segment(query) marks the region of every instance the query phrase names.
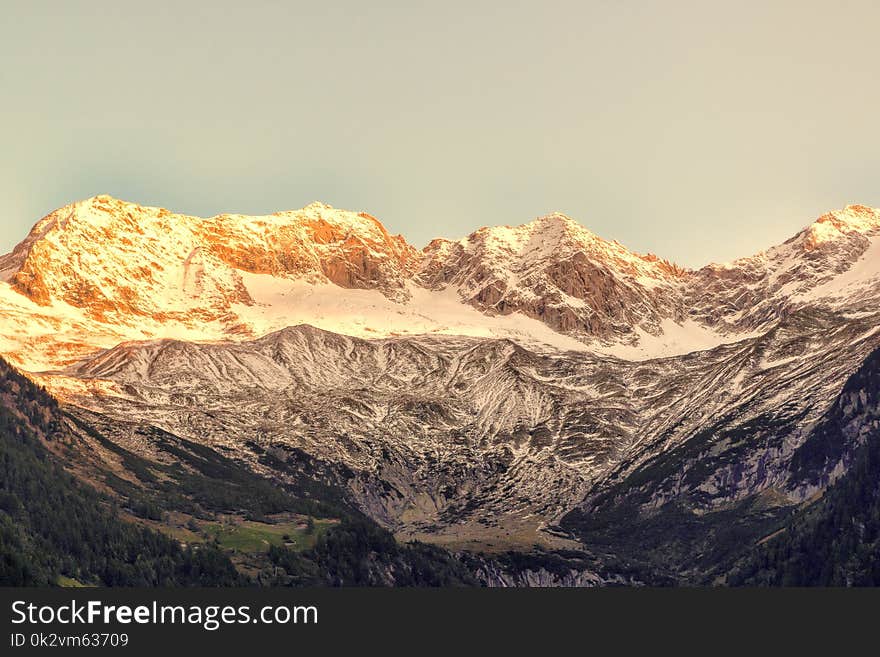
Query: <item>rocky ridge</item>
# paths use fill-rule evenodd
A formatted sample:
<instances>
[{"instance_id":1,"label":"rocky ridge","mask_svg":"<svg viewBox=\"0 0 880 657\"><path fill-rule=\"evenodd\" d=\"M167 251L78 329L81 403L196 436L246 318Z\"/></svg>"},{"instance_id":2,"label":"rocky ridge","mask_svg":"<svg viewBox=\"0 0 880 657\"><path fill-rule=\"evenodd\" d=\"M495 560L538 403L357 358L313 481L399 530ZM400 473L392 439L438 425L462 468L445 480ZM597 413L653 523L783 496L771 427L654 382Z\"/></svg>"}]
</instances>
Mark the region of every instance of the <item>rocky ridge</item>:
<instances>
[{"instance_id":1,"label":"rocky ridge","mask_svg":"<svg viewBox=\"0 0 880 657\"><path fill-rule=\"evenodd\" d=\"M38 222L24 241L0 260L0 307L4 311L2 353L26 370L55 369L127 340L172 338L196 341L255 338L293 324L308 323L331 331L364 337L434 334L504 337L539 349L575 349L638 359L685 353L750 337L773 326L777 319L806 306L845 306L852 298L877 299L880 211L854 205L823 216L782 245L732 263L687 270L651 255L634 254L619 244L602 239L562 214L552 214L517 227L484 228L459 241L435 240L421 252L388 231L371 215L342 211L317 203L299 210L258 217L223 215L202 219L98 196L57 210Z\"/></svg>"}]
</instances>

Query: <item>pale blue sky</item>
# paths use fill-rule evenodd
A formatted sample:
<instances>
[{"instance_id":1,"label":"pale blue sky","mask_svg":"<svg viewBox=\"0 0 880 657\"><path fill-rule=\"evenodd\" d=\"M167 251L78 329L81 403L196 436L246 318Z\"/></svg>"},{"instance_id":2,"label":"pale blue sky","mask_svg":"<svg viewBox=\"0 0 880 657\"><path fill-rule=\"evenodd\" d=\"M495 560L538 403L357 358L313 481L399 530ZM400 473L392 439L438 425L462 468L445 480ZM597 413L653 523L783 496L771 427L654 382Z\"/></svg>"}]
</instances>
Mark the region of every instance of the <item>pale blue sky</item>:
<instances>
[{"instance_id":1,"label":"pale blue sky","mask_svg":"<svg viewBox=\"0 0 880 657\"><path fill-rule=\"evenodd\" d=\"M12 2L0 0L0 253L9 250L42 215L67 202L100 193L204 216L226 211L257 213L301 207L314 200L371 213L421 247L433 236L459 237L482 225L523 222L554 210L565 212L604 237L693 266L748 254L788 237L823 211L853 202L880 206L880 37L880 11L874 2L473 2Z\"/></svg>"}]
</instances>

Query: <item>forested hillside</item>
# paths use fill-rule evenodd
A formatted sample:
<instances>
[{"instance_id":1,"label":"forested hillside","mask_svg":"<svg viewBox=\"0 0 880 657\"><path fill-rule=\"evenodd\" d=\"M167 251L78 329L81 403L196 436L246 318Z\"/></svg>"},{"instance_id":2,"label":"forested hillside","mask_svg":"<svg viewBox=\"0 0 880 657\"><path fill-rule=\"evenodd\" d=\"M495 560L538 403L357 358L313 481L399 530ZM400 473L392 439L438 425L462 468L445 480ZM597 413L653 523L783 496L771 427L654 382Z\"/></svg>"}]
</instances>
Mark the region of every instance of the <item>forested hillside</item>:
<instances>
[{"instance_id":1,"label":"forested hillside","mask_svg":"<svg viewBox=\"0 0 880 657\"><path fill-rule=\"evenodd\" d=\"M820 500L797 514L779 533L763 543L729 577L728 583L732 585L835 586L880 586L880 436L875 432L858 451L848 473L830 488Z\"/></svg>"},{"instance_id":2,"label":"forested hillside","mask_svg":"<svg viewBox=\"0 0 880 657\"><path fill-rule=\"evenodd\" d=\"M0 584L17 586L58 584L63 578L85 584L101 584L111 586L139 586L236 585L243 581L226 555L209 545L197 549L181 548L176 541L157 532L123 521L111 501L91 487L79 482L59 465L42 441L64 441L65 434L57 401L0 360Z\"/></svg>"}]
</instances>

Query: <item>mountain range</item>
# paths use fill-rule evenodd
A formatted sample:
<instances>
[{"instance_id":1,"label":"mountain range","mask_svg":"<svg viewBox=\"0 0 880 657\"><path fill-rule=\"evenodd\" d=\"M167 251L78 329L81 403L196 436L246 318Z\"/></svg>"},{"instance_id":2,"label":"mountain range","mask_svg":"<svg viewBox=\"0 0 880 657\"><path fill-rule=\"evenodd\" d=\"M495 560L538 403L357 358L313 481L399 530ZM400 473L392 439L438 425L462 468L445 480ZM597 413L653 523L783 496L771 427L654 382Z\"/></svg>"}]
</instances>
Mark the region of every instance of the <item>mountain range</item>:
<instances>
[{"instance_id":1,"label":"mountain range","mask_svg":"<svg viewBox=\"0 0 880 657\"><path fill-rule=\"evenodd\" d=\"M309 513L325 522L329 537L352 517L395 535L396 544L429 551L400 554L360 580L369 583L423 583L412 574L435 564L454 581L497 585L585 585L615 583L812 583L806 574L771 550L853 501L838 490L879 485L862 465L880 426L876 349L880 348L880 210L854 205L823 215L784 243L733 262L689 269L601 238L563 214L551 214L522 225L483 228L460 240L436 239L420 250L388 232L376 218L319 204L266 216L193 217L99 196L61 208L42 219L10 254L0 257L0 355L56 400L71 449L56 453L64 469L126 509L131 521L174 536L187 545L215 536L288 524L296 531ZM205 497L207 469L195 454L257 488L272 486L295 500L255 509L241 501ZM869 569L845 554L822 582L863 583ZM327 582L352 582L321 562L322 536L307 564ZM265 562L239 550L235 565L243 574L264 572ZM287 542L268 550L276 570L283 561ZM449 559L428 550L427 542L448 551Z\"/></svg>"}]
</instances>

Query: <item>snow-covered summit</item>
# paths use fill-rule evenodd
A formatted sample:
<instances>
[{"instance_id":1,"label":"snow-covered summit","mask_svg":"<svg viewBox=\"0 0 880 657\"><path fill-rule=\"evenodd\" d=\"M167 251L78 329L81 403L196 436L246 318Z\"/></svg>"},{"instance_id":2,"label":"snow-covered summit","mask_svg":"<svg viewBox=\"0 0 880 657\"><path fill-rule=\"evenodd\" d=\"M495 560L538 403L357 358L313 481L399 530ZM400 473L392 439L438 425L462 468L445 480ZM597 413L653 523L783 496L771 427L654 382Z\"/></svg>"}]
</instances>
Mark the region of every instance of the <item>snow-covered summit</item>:
<instances>
[{"instance_id":1,"label":"snow-covered summit","mask_svg":"<svg viewBox=\"0 0 880 657\"><path fill-rule=\"evenodd\" d=\"M805 230L814 240L819 243L839 238L854 233L866 234L880 229L880 210L873 209L862 205L849 205L841 210L833 211L822 215Z\"/></svg>"},{"instance_id":2,"label":"snow-covered summit","mask_svg":"<svg viewBox=\"0 0 880 657\"><path fill-rule=\"evenodd\" d=\"M643 325L655 327L664 315L661 306L670 303L669 297L685 270L651 255L633 253L618 243L603 239L563 214L554 213L519 226L501 226L481 229L458 241L436 240L427 247L418 280L431 289L453 288L468 302L490 313L505 314L516 312L539 318L558 330L602 337L631 332L634 326Z\"/></svg>"},{"instance_id":3,"label":"snow-covered summit","mask_svg":"<svg viewBox=\"0 0 880 657\"><path fill-rule=\"evenodd\" d=\"M0 257L0 306L3 330L0 351L28 369L46 369L65 365L91 352L129 340L168 338L196 341L254 338L298 323L363 338L434 333L511 339L543 348L592 350L636 359L708 348L770 329L779 319L800 306L818 304L838 309L861 308L878 296L880 211L856 205L826 214L783 244L732 263L688 270L650 254L634 253L615 241L605 240L562 213L552 213L521 225L484 227L459 240L436 239L420 252L368 214L337 209L318 201L300 209L258 216L228 213L202 219L100 195L60 208L39 221L12 253Z\"/></svg>"},{"instance_id":4,"label":"snow-covered summit","mask_svg":"<svg viewBox=\"0 0 880 657\"><path fill-rule=\"evenodd\" d=\"M102 195L63 207L40 221L22 243L0 262L13 286L41 306L60 300L93 314L116 312L152 315L182 306L196 306L204 312L213 307L222 313L224 302L249 301L237 271L334 283L343 287L376 288L392 296L399 294L417 259L417 252L400 237L390 236L381 224L370 215L339 210L316 202L302 209L261 216L223 214L208 218L194 217L130 203Z\"/></svg>"}]
</instances>

